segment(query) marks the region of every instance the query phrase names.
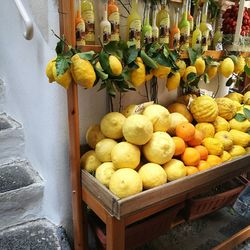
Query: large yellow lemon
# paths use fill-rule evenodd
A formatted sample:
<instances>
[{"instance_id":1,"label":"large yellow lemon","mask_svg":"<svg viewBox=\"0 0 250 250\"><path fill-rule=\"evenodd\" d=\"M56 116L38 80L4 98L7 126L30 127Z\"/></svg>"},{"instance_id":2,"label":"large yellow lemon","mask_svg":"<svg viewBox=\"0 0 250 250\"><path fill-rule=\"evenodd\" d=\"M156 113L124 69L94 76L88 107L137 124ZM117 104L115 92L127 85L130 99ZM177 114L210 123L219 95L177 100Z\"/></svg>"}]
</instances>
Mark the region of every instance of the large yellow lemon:
<instances>
[{"instance_id":1,"label":"large yellow lemon","mask_svg":"<svg viewBox=\"0 0 250 250\"><path fill-rule=\"evenodd\" d=\"M115 140L108 138L104 138L106 139L103 139L96 144L95 151L98 159L102 162L110 162L111 160L111 152L113 148L117 143Z\"/></svg>"},{"instance_id":2,"label":"large yellow lemon","mask_svg":"<svg viewBox=\"0 0 250 250\"><path fill-rule=\"evenodd\" d=\"M100 129L100 127L97 123L96 125L93 125L89 127L86 133L86 134L85 138L87 143L90 147L94 149L97 143L101 140L105 138L105 137L102 133Z\"/></svg>"},{"instance_id":3,"label":"large yellow lemon","mask_svg":"<svg viewBox=\"0 0 250 250\"><path fill-rule=\"evenodd\" d=\"M97 179L104 185L108 187L109 185L110 180L111 176L115 173L116 170L113 163L111 162L104 162L106 163L102 163L96 170L95 175L96 179Z\"/></svg>"},{"instance_id":4,"label":"large yellow lemon","mask_svg":"<svg viewBox=\"0 0 250 250\"><path fill-rule=\"evenodd\" d=\"M187 172L183 162L179 160L175 159L172 159L167 163L163 165L163 167L167 175L167 180L169 181L173 181L181 178L186 176Z\"/></svg>"},{"instance_id":5,"label":"large yellow lemon","mask_svg":"<svg viewBox=\"0 0 250 250\"><path fill-rule=\"evenodd\" d=\"M109 62L110 68L112 72L113 75L117 76L121 75L122 71L123 70L122 65L119 59L116 57L112 55L110 55L109 58Z\"/></svg>"},{"instance_id":6,"label":"large yellow lemon","mask_svg":"<svg viewBox=\"0 0 250 250\"><path fill-rule=\"evenodd\" d=\"M215 132L224 131L229 131L230 129L230 125L228 121L222 117L218 116L217 117L213 123L215 130ZM208 137L213 137L213 135L212 135Z\"/></svg>"},{"instance_id":7,"label":"large yellow lemon","mask_svg":"<svg viewBox=\"0 0 250 250\"><path fill-rule=\"evenodd\" d=\"M97 168L98 167L102 164L101 163L97 157L97 156L94 150L91 150L82 155L81 160L80 158L80 163L81 167L90 173L94 173Z\"/></svg>"}]
</instances>

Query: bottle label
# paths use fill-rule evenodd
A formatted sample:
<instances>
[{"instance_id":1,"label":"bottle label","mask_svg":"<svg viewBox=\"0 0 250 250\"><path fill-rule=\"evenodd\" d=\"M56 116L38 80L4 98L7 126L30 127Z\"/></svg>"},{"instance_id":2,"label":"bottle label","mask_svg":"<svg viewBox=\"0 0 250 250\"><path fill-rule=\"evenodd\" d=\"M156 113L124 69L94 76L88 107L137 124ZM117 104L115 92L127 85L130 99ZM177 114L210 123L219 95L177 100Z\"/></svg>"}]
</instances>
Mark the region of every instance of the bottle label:
<instances>
[{"instance_id":1,"label":"bottle label","mask_svg":"<svg viewBox=\"0 0 250 250\"><path fill-rule=\"evenodd\" d=\"M76 45L79 46L84 46L85 44L85 25L84 21L80 22L76 25Z\"/></svg>"},{"instance_id":2,"label":"bottle label","mask_svg":"<svg viewBox=\"0 0 250 250\"><path fill-rule=\"evenodd\" d=\"M83 16L85 23L85 31L86 35L85 36L85 40L89 42L94 42L95 38L95 29L94 16L94 12L92 10L88 10L83 12Z\"/></svg>"},{"instance_id":3,"label":"bottle label","mask_svg":"<svg viewBox=\"0 0 250 250\"><path fill-rule=\"evenodd\" d=\"M169 41L169 26L170 28L169 19L167 18L165 18L161 20L159 30L159 42L162 43L167 43L168 45Z\"/></svg>"},{"instance_id":4,"label":"bottle label","mask_svg":"<svg viewBox=\"0 0 250 250\"><path fill-rule=\"evenodd\" d=\"M190 30L188 26L184 26L186 27L181 28L180 33L180 45L181 49L188 49L189 45L189 42Z\"/></svg>"},{"instance_id":5,"label":"bottle label","mask_svg":"<svg viewBox=\"0 0 250 250\"><path fill-rule=\"evenodd\" d=\"M108 19L111 24L111 41L119 41L120 25L120 16L119 12L113 12L113 13L109 15Z\"/></svg>"},{"instance_id":6,"label":"bottle label","mask_svg":"<svg viewBox=\"0 0 250 250\"><path fill-rule=\"evenodd\" d=\"M102 32L102 41L103 45L105 45L109 43L111 36L111 30L110 26L107 25L103 27Z\"/></svg>"},{"instance_id":7,"label":"bottle label","mask_svg":"<svg viewBox=\"0 0 250 250\"><path fill-rule=\"evenodd\" d=\"M135 20L130 23L129 32L129 44L132 45L136 45L136 48L140 48L141 31L141 20Z\"/></svg>"},{"instance_id":8,"label":"bottle label","mask_svg":"<svg viewBox=\"0 0 250 250\"><path fill-rule=\"evenodd\" d=\"M156 27L156 29L153 29L152 32L152 42L157 42L159 37L159 31Z\"/></svg>"},{"instance_id":9,"label":"bottle label","mask_svg":"<svg viewBox=\"0 0 250 250\"><path fill-rule=\"evenodd\" d=\"M205 30L207 31L202 32L202 36L201 43L203 50L207 50L208 48L208 42L209 34L209 30Z\"/></svg>"},{"instance_id":10,"label":"bottle label","mask_svg":"<svg viewBox=\"0 0 250 250\"><path fill-rule=\"evenodd\" d=\"M144 44L148 44L152 43L152 30L149 30L145 32L144 37L144 42L143 40Z\"/></svg>"},{"instance_id":11,"label":"bottle label","mask_svg":"<svg viewBox=\"0 0 250 250\"><path fill-rule=\"evenodd\" d=\"M178 32L174 34L173 43L173 45L174 49L179 48L180 44L180 32L179 34Z\"/></svg>"}]
</instances>

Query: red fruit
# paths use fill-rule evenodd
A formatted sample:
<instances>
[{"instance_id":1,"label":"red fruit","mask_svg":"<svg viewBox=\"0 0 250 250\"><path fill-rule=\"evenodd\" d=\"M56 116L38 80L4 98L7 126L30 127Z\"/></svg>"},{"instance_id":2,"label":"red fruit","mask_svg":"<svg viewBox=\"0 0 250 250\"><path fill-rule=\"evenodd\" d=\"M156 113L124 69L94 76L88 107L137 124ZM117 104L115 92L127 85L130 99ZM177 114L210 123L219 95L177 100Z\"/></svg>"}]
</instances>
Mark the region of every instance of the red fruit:
<instances>
[{"instance_id":1,"label":"red fruit","mask_svg":"<svg viewBox=\"0 0 250 250\"><path fill-rule=\"evenodd\" d=\"M246 19L244 19L243 22L244 25L247 25L248 24L248 20Z\"/></svg>"}]
</instances>

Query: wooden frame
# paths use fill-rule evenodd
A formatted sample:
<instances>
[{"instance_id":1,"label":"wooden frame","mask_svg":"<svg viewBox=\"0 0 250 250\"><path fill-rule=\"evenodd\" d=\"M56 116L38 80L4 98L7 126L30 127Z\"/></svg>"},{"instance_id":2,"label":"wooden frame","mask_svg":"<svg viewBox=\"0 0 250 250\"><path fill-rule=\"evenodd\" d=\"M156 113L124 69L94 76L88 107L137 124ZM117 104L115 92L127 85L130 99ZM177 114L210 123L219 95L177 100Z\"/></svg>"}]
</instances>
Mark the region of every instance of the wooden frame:
<instances>
[{"instance_id":1,"label":"wooden frame","mask_svg":"<svg viewBox=\"0 0 250 250\"><path fill-rule=\"evenodd\" d=\"M72 195L73 228L74 238L74 249L78 250L83 249L87 249L87 229L86 231L87 222L84 213L84 209L82 200L93 210L106 225L107 237L107 249L122 250L125 248L125 228L133 223L143 219L174 205L184 201L185 199L201 192L210 185L214 185L220 183L228 178L235 176L248 169L249 155L202 173L168 184L164 185L153 190L146 191L132 197L120 200L105 189L85 172L82 172L82 186L81 183L80 158L79 120L78 99L78 87L73 81L67 92L68 108L69 138L70 172ZM74 0L59 0L60 33L65 36L68 43L75 47L75 11ZM223 52L206 52L218 60ZM86 46L83 50L91 50L100 51L100 46ZM184 53L182 57L187 59L187 54ZM103 197L96 195L100 191ZM180 192L180 185L185 190ZM90 189L87 184L92 185Z\"/></svg>"}]
</instances>

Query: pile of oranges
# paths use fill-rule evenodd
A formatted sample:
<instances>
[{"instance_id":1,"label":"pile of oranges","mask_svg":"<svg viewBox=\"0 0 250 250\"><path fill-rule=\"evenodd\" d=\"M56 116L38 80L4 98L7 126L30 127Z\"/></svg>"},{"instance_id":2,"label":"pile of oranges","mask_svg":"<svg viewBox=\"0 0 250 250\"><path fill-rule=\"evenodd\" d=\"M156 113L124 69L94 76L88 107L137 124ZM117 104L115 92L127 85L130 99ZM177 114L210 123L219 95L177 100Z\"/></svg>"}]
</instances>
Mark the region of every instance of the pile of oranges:
<instances>
[{"instance_id":1,"label":"pile of oranges","mask_svg":"<svg viewBox=\"0 0 250 250\"><path fill-rule=\"evenodd\" d=\"M196 129L193 124L189 123L183 123L176 126L176 135L173 139L175 144L175 150L174 157L180 160L182 160L186 167L187 175L191 175L200 171L208 169L216 165L221 163L222 161L220 157L215 155L209 155L207 148L205 146L201 145L204 138L203 133Z\"/></svg>"}]
</instances>

